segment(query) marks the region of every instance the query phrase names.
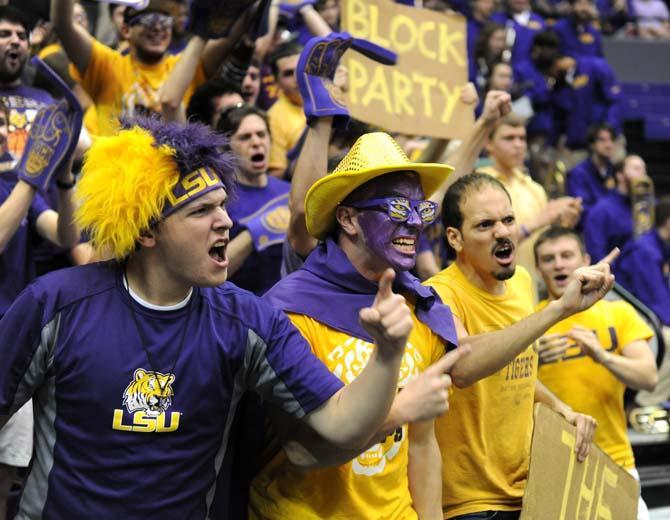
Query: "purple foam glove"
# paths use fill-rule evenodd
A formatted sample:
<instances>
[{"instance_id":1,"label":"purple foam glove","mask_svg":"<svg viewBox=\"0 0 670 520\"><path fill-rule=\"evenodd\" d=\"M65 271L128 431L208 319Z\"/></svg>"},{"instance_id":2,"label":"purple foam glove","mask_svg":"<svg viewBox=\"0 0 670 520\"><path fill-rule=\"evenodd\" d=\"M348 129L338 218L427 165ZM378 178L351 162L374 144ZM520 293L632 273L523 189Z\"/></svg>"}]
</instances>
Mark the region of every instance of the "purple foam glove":
<instances>
[{"instance_id":1,"label":"purple foam glove","mask_svg":"<svg viewBox=\"0 0 670 520\"><path fill-rule=\"evenodd\" d=\"M55 172L64 164L68 162L73 154L80 134L83 116L82 108L74 94L54 71L38 58L33 58L32 62L37 66L50 81L58 85L64 95L63 99L53 104L40 109L31 125L30 132L23 153L16 170L17 177L38 189L46 189Z\"/></svg>"},{"instance_id":2,"label":"purple foam glove","mask_svg":"<svg viewBox=\"0 0 670 520\"><path fill-rule=\"evenodd\" d=\"M239 223L245 227L250 233L252 237L255 250L259 252L274 244L281 244L285 239L289 223L290 213L288 206L288 192L272 199L251 215L239 220Z\"/></svg>"},{"instance_id":3,"label":"purple foam glove","mask_svg":"<svg viewBox=\"0 0 670 520\"><path fill-rule=\"evenodd\" d=\"M255 0L192 0L189 7L189 13L186 25L186 30L191 33L206 39L215 39L227 36L234 24L238 19L250 6L254 4Z\"/></svg>"},{"instance_id":4,"label":"purple foam glove","mask_svg":"<svg viewBox=\"0 0 670 520\"><path fill-rule=\"evenodd\" d=\"M340 90L334 87L332 80L340 60L346 50L351 48L380 63L388 65L396 64L397 54L385 48L363 39L354 38L346 32L338 33L334 32L325 37L316 37L311 39L304 48L299 59L296 72L298 85L303 101L305 114L308 120L317 117L334 117L334 125L345 124L349 117L349 113Z\"/></svg>"}]
</instances>

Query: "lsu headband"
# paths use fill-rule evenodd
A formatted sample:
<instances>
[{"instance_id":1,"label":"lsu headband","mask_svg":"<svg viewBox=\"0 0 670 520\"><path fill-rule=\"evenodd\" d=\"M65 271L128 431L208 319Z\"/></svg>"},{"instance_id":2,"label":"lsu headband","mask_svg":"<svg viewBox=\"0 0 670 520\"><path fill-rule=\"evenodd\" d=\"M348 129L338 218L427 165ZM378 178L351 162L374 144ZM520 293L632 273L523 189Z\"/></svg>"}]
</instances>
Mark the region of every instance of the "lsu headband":
<instances>
[{"instance_id":1,"label":"lsu headband","mask_svg":"<svg viewBox=\"0 0 670 520\"><path fill-rule=\"evenodd\" d=\"M225 187L219 175L212 169L208 167L202 167L181 177L172 189L167 195L163 215L164 218L170 215L183 206L213 190Z\"/></svg>"}]
</instances>

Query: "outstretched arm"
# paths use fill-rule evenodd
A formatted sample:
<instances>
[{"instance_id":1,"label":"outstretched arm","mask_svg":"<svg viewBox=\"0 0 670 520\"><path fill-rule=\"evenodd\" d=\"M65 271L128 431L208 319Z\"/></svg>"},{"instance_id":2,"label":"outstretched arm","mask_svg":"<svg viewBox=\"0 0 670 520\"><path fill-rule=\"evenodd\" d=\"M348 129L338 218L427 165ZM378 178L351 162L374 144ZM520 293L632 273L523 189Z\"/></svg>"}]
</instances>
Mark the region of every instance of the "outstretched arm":
<instances>
[{"instance_id":1,"label":"outstretched arm","mask_svg":"<svg viewBox=\"0 0 670 520\"><path fill-rule=\"evenodd\" d=\"M23 181L19 180L8 197L0 206L0 254L3 252L7 245L14 235L28 212L36 193L36 189Z\"/></svg>"},{"instance_id":2,"label":"outstretched arm","mask_svg":"<svg viewBox=\"0 0 670 520\"><path fill-rule=\"evenodd\" d=\"M593 266L581 268L575 271L576 275L561 298L551 302L541 310L510 326L497 331L475 336L467 336L467 332L458 319L456 322L460 344L471 346L472 353L458 362L451 373L455 386L465 387L502 369L543 334L553 325L571 315L586 309L602 298L611 288L615 279L610 273L610 264L618 254L618 249L616 249L599 263Z\"/></svg>"},{"instance_id":3,"label":"outstretched arm","mask_svg":"<svg viewBox=\"0 0 670 520\"><path fill-rule=\"evenodd\" d=\"M317 240L308 233L305 218L305 196L312 185L327 173L328 148L333 119L332 117L315 119L307 128L307 134L301 151L296 163L291 183L289 198L290 219L287 237L292 248L299 256L306 257L317 244Z\"/></svg>"},{"instance_id":4,"label":"outstretched arm","mask_svg":"<svg viewBox=\"0 0 670 520\"><path fill-rule=\"evenodd\" d=\"M73 22L73 8L74 0L52 0L51 5L51 19L54 25L55 30L68 57L82 75L85 73L90 61L93 42L92 36L83 28Z\"/></svg>"}]
</instances>

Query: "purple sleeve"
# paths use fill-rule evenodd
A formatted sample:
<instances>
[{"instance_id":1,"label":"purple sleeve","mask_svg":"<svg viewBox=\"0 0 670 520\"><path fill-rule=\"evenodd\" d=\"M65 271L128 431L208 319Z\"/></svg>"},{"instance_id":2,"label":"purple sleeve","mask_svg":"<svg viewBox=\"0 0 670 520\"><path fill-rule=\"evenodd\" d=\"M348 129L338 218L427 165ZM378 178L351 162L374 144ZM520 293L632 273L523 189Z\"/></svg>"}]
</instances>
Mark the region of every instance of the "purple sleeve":
<instances>
[{"instance_id":1,"label":"purple sleeve","mask_svg":"<svg viewBox=\"0 0 670 520\"><path fill-rule=\"evenodd\" d=\"M599 81L602 92L603 99L607 105L607 109L606 122L615 129L618 134L621 130L620 101L621 95L621 88L615 76L613 71L609 65L604 59L600 59L598 63Z\"/></svg>"},{"instance_id":2,"label":"purple sleeve","mask_svg":"<svg viewBox=\"0 0 670 520\"><path fill-rule=\"evenodd\" d=\"M43 327L43 307L29 286L17 298L0 321L0 349L3 361L0 365L0 415L6 415L14 412L31 397L33 391L40 385L46 369L48 356L46 352L49 337L49 327Z\"/></svg>"},{"instance_id":3,"label":"purple sleeve","mask_svg":"<svg viewBox=\"0 0 670 520\"><path fill-rule=\"evenodd\" d=\"M326 366L314 356L308 343L281 311L273 310L270 317L270 325L259 335L250 329L245 358L247 388L255 391L263 398L280 407L286 412L299 418L303 417L322 405L343 386L342 382L328 370Z\"/></svg>"}]
</instances>

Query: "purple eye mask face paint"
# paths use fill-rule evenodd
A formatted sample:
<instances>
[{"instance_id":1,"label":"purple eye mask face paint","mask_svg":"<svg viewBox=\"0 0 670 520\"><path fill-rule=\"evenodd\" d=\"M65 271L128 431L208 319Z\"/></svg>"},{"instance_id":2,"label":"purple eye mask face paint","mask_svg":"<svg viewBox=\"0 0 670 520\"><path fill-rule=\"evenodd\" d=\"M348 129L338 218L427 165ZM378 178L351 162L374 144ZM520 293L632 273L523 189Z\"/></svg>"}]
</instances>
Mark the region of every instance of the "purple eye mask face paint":
<instances>
[{"instance_id":1,"label":"purple eye mask face paint","mask_svg":"<svg viewBox=\"0 0 670 520\"><path fill-rule=\"evenodd\" d=\"M413 269L416 258L416 247L424 225L418 213L414 210L406 222L400 223L392 221L385 210L360 210L358 217L358 222L364 235L367 248L377 257L395 270L404 271ZM417 176L413 175L402 174L389 177L385 176L377 180L374 192L370 198L393 196L402 196L417 200L424 198L422 189Z\"/></svg>"}]
</instances>

